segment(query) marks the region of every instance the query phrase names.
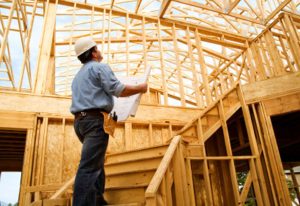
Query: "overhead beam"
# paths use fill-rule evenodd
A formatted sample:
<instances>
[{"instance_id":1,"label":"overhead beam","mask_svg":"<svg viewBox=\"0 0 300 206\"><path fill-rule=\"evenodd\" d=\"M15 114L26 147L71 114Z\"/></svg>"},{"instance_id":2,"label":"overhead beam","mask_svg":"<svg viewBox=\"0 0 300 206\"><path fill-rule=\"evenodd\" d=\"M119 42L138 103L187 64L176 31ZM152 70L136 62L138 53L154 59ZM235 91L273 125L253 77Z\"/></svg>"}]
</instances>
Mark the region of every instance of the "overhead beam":
<instances>
[{"instance_id":1,"label":"overhead beam","mask_svg":"<svg viewBox=\"0 0 300 206\"><path fill-rule=\"evenodd\" d=\"M233 41L242 42L240 43L245 43L245 41L250 40L250 39L238 34L234 34L218 29L213 29L210 27L200 26L190 23L180 21L171 19L161 19L160 22L162 26L169 26L171 27L174 23L177 28L187 29L188 26L192 30L198 29L199 33L203 34L207 34L219 37ZM112 16L113 15L126 17L127 13L128 13L129 18L132 18L140 20L144 17L147 22L151 22L156 23L158 22L158 18L150 17L132 13L125 12L118 10L106 8L99 6L91 4L86 3L74 2L70 0L49 0L49 1L54 3L57 1L58 4L67 6L74 7L74 4L76 4L76 8L81 9L92 10L94 7L94 11L100 12L104 13L104 9L107 14L111 11Z\"/></svg>"},{"instance_id":2,"label":"overhead beam","mask_svg":"<svg viewBox=\"0 0 300 206\"><path fill-rule=\"evenodd\" d=\"M248 18L242 15L236 14L231 14L223 11L219 9L216 9L210 6L204 5L193 1L187 0L173 0L173 2L176 2L191 6L192 6L203 9L210 11L216 12L216 13L230 16L238 19L248 21L257 24L261 24L261 22L257 20L252 18Z\"/></svg>"},{"instance_id":3,"label":"overhead beam","mask_svg":"<svg viewBox=\"0 0 300 206\"><path fill-rule=\"evenodd\" d=\"M94 39L96 43L109 43L107 42L114 43L125 43L126 41L126 37L122 37L120 38L113 38L107 39L109 38L101 39ZM128 40L132 43L143 42L143 38L141 37L132 37ZM62 41L56 42L56 45L62 46L63 45L69 45L70 41L68 40L64 40L66 41ZM145 41L148 42L155 42L159 40L156 38L145 38ZM173 40L172 37L162 37L160 38L164 41L171 41ZM74 44L76 40L76 38L74 38L74 36L72 40ZM91 34L86 34L88 35L82 35L84 36L88 36ZM78 38L80 38L79 36Z\"/></svg>"},{"instance_id":4,"label":"overhead beam","mask_svg":"<svg viewBox=\"0 0 300 206\"><path fill-rule=\"evenodd\" d=\"M247 103L251 103L256 102L263 100L275 98L295 93L300 92L300 72L296 72L298 73L293 73L291 74L273 78L249 84L243 85L242 88L244 95L245 100Z\"/></svg>"},{"instance_id":5,"label":"overhead beam","mask_svg":"<svg viewBox=\"0 0 300 206\"><path fill-rule=\"evenodd\" d=\"M13 122L13 124L22 124L26 128L32 127L32 120L35 114L47 114L57 116L62 116L70 118L73 118L72 114L70 113L71 99L70 97L65 97L57 95L40 95L30 94L11 92L1 92L0 95L0 118L2 113L15 112L21 117L25 119L30 119L31 123L25 122L19 122L13 119L8 115L9 119L4 121L0 120L0 127L9 123L7 122ZM138 121L161 121L170 120L176 122L186 122L193 118L197 114L202 111L197 108L190 108L170 106L152 105L145 104L141 103L137 112L134 119ZM157 111L154 114L153 111Z\"/></svg>"},{"instance_id":6,"label":"overhead beam","mask_svg":"<svg viewBox=\"0 0 300 206\"><path fill-rule=\"evenodd\" d=\"M163 17L170 4L172 0L163 0L162 4L161 5L159 16L160 18L164 18Z\"/></svg>"},{"instance_id":7,"label":"overhead beam","mask_svg":"<svg viewBox=\"0 0 300 206\"><path fill-rule=\"evenodd\" d=\"M265 25L269 23L268 22L274 18L285 6L291 2L291 0L286 0L280 4L266 19L264 22Z\"/></svg>"},{"instance_id":8,"label":"overhead beam","mask_svg":"<svg viewBox=\"0 0 300 206\"><path fill-rule=\"evenodd\" d=\"M226 13L229 14L230 14L233 9L237 6L240 1L241 0L234 0L234 2L230 3L226 9Z\"/></svg>"}]
</instances>

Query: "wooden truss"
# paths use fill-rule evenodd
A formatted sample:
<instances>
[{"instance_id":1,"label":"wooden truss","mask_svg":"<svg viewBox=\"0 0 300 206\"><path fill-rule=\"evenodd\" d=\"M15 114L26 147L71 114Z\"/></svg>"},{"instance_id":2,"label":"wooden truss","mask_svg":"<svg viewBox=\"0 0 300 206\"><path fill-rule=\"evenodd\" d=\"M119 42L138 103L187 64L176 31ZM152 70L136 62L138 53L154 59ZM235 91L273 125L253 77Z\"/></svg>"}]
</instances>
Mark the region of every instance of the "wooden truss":
<instances>
[{"instance_id":1,"label":"wooden truss","mask_svg":"<svg viewBox=\"0 0 300 206\"><path fill-rule=\"evenodd\" d=\"M119 124L116 130L115 138L110 140L106 164L108 180L105 196L112 204L135 203L150 205L244 205L248 198L254 198L258 205L291 205L276 139L272 126L271 116L290 112L299 111L300 34L299 0L211 0L196 1L188 0L115 0L107 1L86 0L82 1L60 0L0 0L0 129L11 131L26 131L26 141L20 199L20 205L71 205L73 179L77 166L81 146L73 130L73 116L69 114L70 96L70 85L80 66L74 52L74 42L82 36L92 36L104 57L104 62L109 64L117 76L130 76L141 75L148 66L152 67L149 83L149 91L144 95L136 117ZM246 181L242 187L237 184L237 176L241 174L246 175ZM0 168L5 168L5 164L0 157ZM17 158L15 152L11 158Z\"/></svg>"},{"instance_id":2,"label":"wooden truss","mask_svg":"<svg viewBox=\"0 0 300 206\"><path fill-rule=\"evenodd\" d=\"M1 53L1 73L0 86L4 89L19 91L25 91L42 94L46 93L51 94L70 95L70 84L80 65L74 54L73 45L77 38L92 35L104 55L105 62L109 63L118 76L129 76L142 74L145 67L149 65L153 67L150 82L151 89L157 93L162 104L188 106L203 108L235 82L240 80L245 83L268 78L284 73L299 70L299 46L298 42L299 17L288 13L280 16L270 24L264 23L258 23L260 29L252 29L251 25L256 25L250 19L270 22L280 11L287 10L296 13L299 3L292 1L276 2L263 2L236 1L232 2L210 1L202 4L186 1L182 8L175 3L184 4L179 1L163 1L160 7L160 18L154 17L156 1L120 1L104 2L100 5L87 1L83 3L64 0L52 2L24 1L1 1ZM194 11L200 16L196 18L207 21L205 25L188 20L192 17L184 12ZM231 22L230 18L234 18L238 22L247 22L247 29L254 32L252 36L242 31L244 27ZM223 20L219 21L210 12L214 13ZM244 18L238 18L231 15L237 13ZM180 9L181 13L173 12L172 9ZM247 5L251 5L254 9L246 9ZM226 21L230 25L219 26ZM128 10L122 8L125 4ZM293 36L288 38L291 31ZM278 61L272 65L273 60ZM225 12L220 12L222 7ZM278 51L273 50L276 46ZM253 12L258 11L260 15Z\"/></svg>"}]
</instances>

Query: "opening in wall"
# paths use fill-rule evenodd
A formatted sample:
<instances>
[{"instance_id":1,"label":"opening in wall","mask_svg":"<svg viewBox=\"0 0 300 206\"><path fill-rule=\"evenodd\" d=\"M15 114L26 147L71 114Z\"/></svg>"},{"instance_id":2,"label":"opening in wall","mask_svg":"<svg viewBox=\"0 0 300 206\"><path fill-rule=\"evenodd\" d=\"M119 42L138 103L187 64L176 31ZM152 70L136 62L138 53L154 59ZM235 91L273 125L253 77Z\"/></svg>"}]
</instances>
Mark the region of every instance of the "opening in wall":
<instances>
[{"instance_id":1,"label":"opening in wall","mask_svg":"<svg viewBox=\"0 0 300 206\"><path fill-rule=\"evenodd\" d=\"M17 205L19 197L20 185L22 173L23 162L25 149L26 137L26 131L2 130L0 130L0 205L5 205L10 203L12 205Z\"/></svg>"}]
</instances>

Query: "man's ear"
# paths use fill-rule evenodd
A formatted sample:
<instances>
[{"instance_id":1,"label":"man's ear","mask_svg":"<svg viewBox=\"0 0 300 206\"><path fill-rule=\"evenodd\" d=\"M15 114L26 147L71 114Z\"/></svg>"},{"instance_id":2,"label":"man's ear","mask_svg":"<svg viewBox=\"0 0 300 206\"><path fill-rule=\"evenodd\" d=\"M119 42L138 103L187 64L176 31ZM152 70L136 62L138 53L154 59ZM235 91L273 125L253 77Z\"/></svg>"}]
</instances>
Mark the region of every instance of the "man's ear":
<instances>
[{"instance_id":1,"label":"man's ear","mask_svg":"<svg viewBox=\"0 0 300 206\"><path fill-rule=\"evenodd\" d=\"M92 56L93 58L97 58L97 51L95 50L92 51Z\"/></svg>"}]
</instances>

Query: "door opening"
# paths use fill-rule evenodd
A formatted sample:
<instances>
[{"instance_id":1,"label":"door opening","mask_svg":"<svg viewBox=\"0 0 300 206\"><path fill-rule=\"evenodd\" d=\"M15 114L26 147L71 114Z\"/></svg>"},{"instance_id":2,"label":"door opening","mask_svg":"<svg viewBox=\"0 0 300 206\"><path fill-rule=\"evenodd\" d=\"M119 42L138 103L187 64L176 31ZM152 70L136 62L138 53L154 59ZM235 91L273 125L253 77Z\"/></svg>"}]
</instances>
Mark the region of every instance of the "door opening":
<instances>
[{"instance_id":1,"label":"door opening","mask_svg":"<svg viewBox=\"0 0 300 206\"><path fill-rule=\"evenodd\" d=\"M10 203L12 206L17 205L19 197L20 186L23 164L24 154L25 150L26 138L26 131L4 130L0 130L0 205L5 205Z\"/></svg>"}]
</instances>

